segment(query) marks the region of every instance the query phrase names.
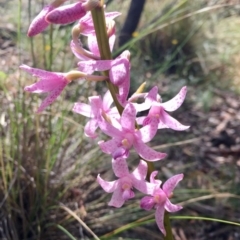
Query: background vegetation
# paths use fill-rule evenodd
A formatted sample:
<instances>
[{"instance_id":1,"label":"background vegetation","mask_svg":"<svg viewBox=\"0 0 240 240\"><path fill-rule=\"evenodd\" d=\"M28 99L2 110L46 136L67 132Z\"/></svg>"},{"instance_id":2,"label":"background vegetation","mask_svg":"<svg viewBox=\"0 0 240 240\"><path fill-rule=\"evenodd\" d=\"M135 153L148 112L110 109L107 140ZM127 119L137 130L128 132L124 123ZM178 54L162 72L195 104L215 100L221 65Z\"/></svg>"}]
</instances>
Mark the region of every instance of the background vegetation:
<instances>
[{"instance_id":1,"label":"background vegetation","mask_svg":"<svg viewBox=\"0 0 240 240\"><path fill-rule=\"evenodd\" d=\"M84 82L72 83L53 105L41 114L34 114L43 96L25 93L22 89L36 80L18 70L18 66L23 63L36 67L56 71L66 71L76 67L77 60L70 51L71 26L53 26L44 33L32 39L27 38L26 34L29 24L45 3L41 1L12 0L0 2L0 11L2 18L0 25L0 174L0 239L15 240L56 239L92 239L92 231L101 239L162 239L154 220L153 212L146 212L139 209L138 201L129 201L124 208L114 209L106 206L110 196L103 192L95 181L96 177L99 172L107 179L113 179L109 157L100 152L95 141L87 139L83 134L85 119L79 115L73 114L71 110L73 103L79 100L86 101L89 96L107 91L105 86ZM240 220L239 204L240 160L240 104L239 57L240 35L239 29L240 17L238 1L230 0L193 0L147 0L139 27L127 47L131 52L131 86L133 92L142 82L147 81L147 88L157 84L164 102L174 96L182 86L187 85L189 90L186 101L174 116L186 125L192 125L187 132L175 132L168 130L161 130L154 143L155 148L168 153L168 160L156 164L160 179L164 180L177 173L183 172L186 176L175 193L174 202L180 202L185 209L173 216L174 235L177 240L194 239L202 239L231 240L240 238L239 224ZM119 11L123 13L117 20L117 26L119 30L124 21L130 1L114 0L107 7L107 11ZM132 168L137 164L137 157L132 153ZM114 56L122 50L115 47Z\"/></svg>"}]
</instances>

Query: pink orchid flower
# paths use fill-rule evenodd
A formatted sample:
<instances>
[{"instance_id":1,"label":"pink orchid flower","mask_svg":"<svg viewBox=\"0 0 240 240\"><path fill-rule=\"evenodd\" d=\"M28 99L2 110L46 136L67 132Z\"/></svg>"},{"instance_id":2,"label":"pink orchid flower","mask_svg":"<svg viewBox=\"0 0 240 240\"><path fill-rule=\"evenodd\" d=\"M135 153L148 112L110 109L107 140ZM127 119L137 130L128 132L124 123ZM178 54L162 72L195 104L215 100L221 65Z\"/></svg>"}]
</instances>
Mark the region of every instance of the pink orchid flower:
<instances>
[{"instance_id":1,"label":"pink orchid flower","mask_svg":"<svg viewBox=\"0 0 240 240\"><path fill-rule=\"evenodd\" d=\"M51 72L35 68L32 68L26 65L21 65L20 68L21 69L41 79L37 82L31 85L24 88L25 91L36 93L49 93L48 95L43 101L38 109L37 113L41 112L48 106L55 101L55 100L61 93L68 83L75 79L85 79L90 80L101 81L106 79L106 77L100 76L94 76L88 75L84 73L75 71L71 71L67 73L53 72Z\"/></svg>"},{"instance_id":2,"label":"pink orchid flower","mask_svg":"<svg viewBox=\"0 0 240 240\"><path fill-rule=\"evenodd\" d=\"M174 189L178 183L178 182L182 180L184 175L183 174L179 174L174 176L170 178L163 184L162 188L160 188L161 182L160 180L155 180L155 176L159 172L155 171L151 173L150 179L150 183L155 184L155 188L153 192L152 196L146 196L140 200L140 207L146 210L150 210L154 207L156 209L155 216L156 222L161 232L166 236L166 232L164 226L164 213L165 209L169 212L174 212L178 211L182 209L182 207L178 205L172 204L169 199L171 196Z\"/></svg>"},{"instance_id":3,"label":"pink orchid flower","mask_svg":"<svg viewBox=\"0 0 240 240\"><path fill-rule=\"evenodd\" d=\"M83 35L88 36L94 34L95 36L95 31L93 22L92 17L90 12L88 12L84 17L79 20L79 25L80 33ZM113 21L112 20L122 14L118 12L110 12L106 13L105 11L105 19L107 27L108 29L109 22Z\"/></svg>"},{"instance_id":4,"label":"pink orchid flower","mask_svg":"<svg viewBox=\"0 0 240 240\"><path fill-rule=\"evenodd\" d=\"M31 85L24 88L25 91L36 93L44 93L48 92L50 94L43 101L38 109L37 113L41 112L48 106L55 101L55 100L61 93L66 86L70 81L67 79L65 74L56 72L50 72L43 70L35 68L32 68L26 65L21 65L20 68L25 71L41 79L37 82Z\"/></svg>"},{"instance_id":5,"label":"pink orchid flower","mask_svg":"<svg viewBox=\"0 0 240 240\"><path fill-rule=\"evenodd\" d=\"M98 46L94 27L92 17L90 12L88 12L84 17L80 19L79 24L74 27L72 31L72 36L73 40L71 41L70 46L73 53L78 59L82 61L91 60L96 60L100 59L100 55ZM117 12L111 12L109 13L105 13L106 21L107 29L109 28L109 33L108 31L110 50L112 51L115 41L115 27L113 27L110 23L114 22L113 19L121 14ZM79 38L79 34L84 35L88 37L88 46L90 51L83 49L82 44Z\"/></svg>"},{"instance_id":6,"label":"pink orchid flower","mask_svg":"<svg viewBox=\"0 0 240 240\"><path fill-rule=\"evenodd\" d=\"M127 97L129 92L130 84L130 64L129 60L130 56L130 52L126 50L120 56L113 60L98 60L84 61L80 61L78 64L79 70L85 72L89 74L93 73L95 71L102 71L109 70L109 76L110 80L114 85L118 86L119 92L117 95L118 101L119 101L121 105L125 106L127 102Z\"/></svg>"},{"instance_id":7,"label":"pink orchid flower","mask_svg":"<svg viewBox=\"0 0 240 240\"><path fill-rule=\"evenodd\" d=\"M109 136L113 138L105 142L100 140L99 145L104 153L111 154L114 159L121 157L128 157L130 148L133 147L140 156L142 158L149 161L155 161L160 160L166 157L166 153L157 152L149 147L144 143L151 141L155 135L157 131L158 120L156 119L151 121L151 123L143 127L139 130L135 128L136 110L132 104L128 103L123 111L123 112L119 121L120 122L116 121L112 124L111 124L103 119L99 122L99 126L102 131Z\"/></svg>"},{"instance_id":8,"label":"pink orchid flower","mask_svg":"<svg viewBox=\"0 0 240 240\"><path fill-rule=\"evenodd\" d=\"M175 119L169 115L166 111L170 112L174 111L179 108L182 104L185 98L187 91L187 86L183 87L177 95L169 101L163 103L162 104L160 96L156 93L158 93L158 89L155 85L149 92L145 97L145 102L141 104L134 104L135 108L136 106L137 111L143 111L150 108L148 115L145 117L139 117L137 120L138 124L146 125L147 124L154 118L154 120L157 116L159 122L158 125L158 129L166 128L170 128L174 130L181 131L188 129L190 127L181 124Z\"/></svg>"},{"instance_id":9,"label":"pink orchid flower","mask_svg":"<svg viewBox=\"0 0 240 240\"><path fill-rule=\"evenodd\" d=\"M135 188L141 192L145 194L153 194L154 189L155 185L145 181L147 173L147 163L141 159L137 168L130 174L126 161L126 159L122 158L112 159L112 164L113 170L115 174L119 179L114 181L109 182L104 180L98 174L97 180L103 189L108 193L113 193L112 197L108 205L113 206L119 209L124 203L124 202L134 197L135 195L132 188Z\"/></svg>"},{"instance_id":10,"label":"pink orchid flower","mask_svg":"<svg viewBox=\"0 0 240 240\"><path fill-rule=\"evenodd\" d=\"M110 91L107 91L103 98L103 99L99 96L94 96L89 98L90 105L84 103L80 103L80 102L74 104L73 111L77 113L85 116L91 118L86 124L84 129L85 135L92 138L96 138L98 136L95 132L98 127L98 123L100 118L100 115L103 114L111 121L111 117L119 117L118 111L117 111L116 107L115 107L111 109L110 107L113 101Z\"/></svg>"}]
</instances>

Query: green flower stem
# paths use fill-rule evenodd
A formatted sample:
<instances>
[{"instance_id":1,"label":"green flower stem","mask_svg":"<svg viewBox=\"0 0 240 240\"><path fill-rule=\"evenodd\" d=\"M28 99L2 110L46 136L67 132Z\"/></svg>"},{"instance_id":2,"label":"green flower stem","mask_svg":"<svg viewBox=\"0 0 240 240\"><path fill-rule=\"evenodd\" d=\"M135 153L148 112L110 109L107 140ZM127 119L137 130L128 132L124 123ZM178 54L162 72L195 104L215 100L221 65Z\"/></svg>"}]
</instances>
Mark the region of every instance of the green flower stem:
<instances>
[{"instance_id":1,"label":"green flower stem","mask_svg":"<svg viewBox=\"0 0 240 240\"><path fill-rule=\"evenodd\" d=\"M174 240L172 232L171 225L170 221L169 214L166 210L164 216L164 225L166 232L166 237L165 235L164 240Z\"/></svg>"},{"instance_id":2,"label":"green flower stem","mask_svg":"<svg viewBox=\"0 0 240 240\"><path fill-rule=\"evenodd\" d=\"M101 58L103 60L108 60L112 59L112 57L108 41L108 38L106 29L106 25L103 6L104 4L104 0L100 0L101 4L102 5L96 8L91 11L93 21L97 40ZM120 114L122 114L122 113L124 109L118 101L116 95L118 93L118 89L117 86L113 85L108 79L106 82L109 90L110 90L112 96L115 104ZM173 234L172 236L171 226L168 213L166 212L165 211L164 219L164 223L166 231L166 235L165 240L173 240ZM148 180L150 175L155 169L153 163L147 161L148 167ZM104 75L109 77L109 72L105 70Z\"/></svg>"},{"instance_id":3,"label":"green flower stem","mask_svg":"<svg viewBox=\"0 0 240 240\"><path fill-rule=\"evenodd\" d=\"M97 40L101 58L103 60L108 60L112 59L112 57L108 41L108 37L107 35L105 18L103 6L105 1L101 0L101 6L96 8L91 11L92 16ZM118 90L117 86L113 85L108 79L106 82L109 90L110 90L112 96L115 104L120 114L122 114L124 108L121 105L118 101L116 95L118 92ZM104 75L109 76L109 72L105 70Z\"/></svg>"}]
</instances>

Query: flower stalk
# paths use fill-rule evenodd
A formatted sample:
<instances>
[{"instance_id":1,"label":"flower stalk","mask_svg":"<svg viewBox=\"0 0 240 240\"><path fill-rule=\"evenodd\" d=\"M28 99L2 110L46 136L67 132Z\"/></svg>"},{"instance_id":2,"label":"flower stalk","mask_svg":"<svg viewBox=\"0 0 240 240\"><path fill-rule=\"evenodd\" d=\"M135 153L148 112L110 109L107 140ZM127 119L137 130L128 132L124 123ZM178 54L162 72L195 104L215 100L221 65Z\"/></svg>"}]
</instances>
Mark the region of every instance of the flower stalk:
<instances>
[{"instance_id":1,"label":"flower stalk","mask_svg":"<svg viewBox=\"0 0 240 240\"><path fill-rule=\"evenodd\" d=\"M166 232L166 236L164 236L164 240L174 240L172 232L170 220L169 215L170 214L166 211L165 210L164 217L164 225Z\"/></svg>"},{"instance_id":2,"label":"flower stalk","mask_svg":"<svg viewBox=\"0 0 240 240\"><path fill-rule=\"evenodd\" d=\"M100 53L101 59L104 60L108 60L112 59L112 57L108 41L108 38L106 28L106 24L103 6L105 1L101 0L101 3L99 7L94 8L91 12L95 30L96 34L97 41ZM107 79L106 83L111 94L113 98L115 104L120 114L122 114L123 110L123 108L121 105L118 101L116 95L118 92L118 87L114 85L108 80ZM109 78L109 73L108 71L104 71L104 75L108 76Z\"/></svg>"}]
</instances>

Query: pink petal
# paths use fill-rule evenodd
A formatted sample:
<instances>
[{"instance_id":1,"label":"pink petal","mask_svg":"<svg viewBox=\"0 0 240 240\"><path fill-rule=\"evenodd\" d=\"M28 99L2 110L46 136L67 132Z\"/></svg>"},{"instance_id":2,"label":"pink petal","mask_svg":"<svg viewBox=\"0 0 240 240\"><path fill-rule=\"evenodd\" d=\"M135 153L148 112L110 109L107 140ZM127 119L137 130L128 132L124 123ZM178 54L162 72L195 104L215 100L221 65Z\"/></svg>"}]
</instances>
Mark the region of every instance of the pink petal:
<instances>
[{"instance_id":1,"label":"pink petal","mask_svg":"<svg viewBox=\"0 0 240 240\"><path fill-rule=\"evenodd\" d=\"M160 187L160 186L162 183L162 181L158 180L155 179L156 175L157 177L158 171L153 171L150 176L150 182L154 184L159 187Z\"/></svg>"},{"instance_id":2,"label":"pink petal","mask_svg":"<svg viewBox=\"0 0 240 240\"><path fill-rule=\"evenodd\" d=\"M185 85L176 96L170 100L166 102L161 104L165 110L170 112L174 111L179 108L182 104L186 96L187 91L187 87Z\"/></svg>"},{"instance_id":3,"label":"pink petal","mask_svg":"<svg viewBox=\"0 0 240 240\"><path fill-rule=\"evenodd\" d=\"M108 193L111 193L116 190L117 186L117 181L111 181L111 182L103 180L100 176L100 174L98 174L97 179L97 181L104 190L105 191Z\"/></svg>"},{"instance_id":4,"label":"pink petal","mask_svg":"<svg viewBox=\"0 0 240 240\"><path fill-rule=\"evenodd\" d=\"M81 70L83 72L88 72L86 73L91 74L95 71L102 71L109 70L111 68L112 62L114 60L96 60L98 61L92 60L88 60L90 61L80 61L78 64L79 70Z\"/></svg>"},{"instance_id":5,"label":"pink petal","mask_svg":"<svg viewBox=\"0 0 240 240\"><path fill-rule=\"evenodd\" d=\"M156 134L158 129L158 119L156 117L152 117L150 123L147 125L146 125L139 130L141 136L141 140L145 143L151 141Z\"/></svg>"},{"instance_id":6,"label":"pink petal","mask_svg":"<svg viewBox=\"0 0 240 240\"><path fill-rule=\"evenodd\" d=\"M79 103L75 103L73 108L72 111L73 111L84 116L88 117L92 117L92 113L91 106L87 104L78 102Z\"/></svg>"},{"instance_id":7,"label":"pink petal","mask_svg":"<svg viewBox=\"0 0 240 240\"><path fill-rule=\"evenodd\" d=\"M118 85L119 93L117 97L119 102L122 106L125 106L127 102L127 98L129 93L130 85L130 79L131 78L127 77L123 84L119 86Z\"/></svg>"},{"instance_id":8,"label":"pink petal","mask_svg":"<svg viewBox=\"0 0 240 240\"><path fill-rule=\"evenodd\" d=\"M158 152L147 146L147 145L140 141L135 141L133 144L134 147L137 153L144 159L148 161L156 161L161 160L167 156L167 154L159 152Z\"/></svg>"},{"instance_id":9,"label":"pink petal","mask_svg":"<svg viewBox=\"0 0 240 240\"><path fill-rule=\"evenodd\" d=\"M167 112L163 111L161 113L160 120L167 126L172 129L177 131L181 131L185 130L189 128L189 126L182 125L182 124L177 121L177 120L170 116Z\"/></svg>"},{"instance_id":10,"label":"pink petal","mask_svg":"<svg viewBox=\"0 0 240 240\"><path fill-rule=\"evenodd\" d=\"M100 113L100 112L103 107L102 100L100 96L91 96L93 97L89 97L89 101L91 106L91 111L92 109L93 116L97 117Z\"/></svg>"},{"instance_id":11,"label":"pink petal","mask_svg":"<svg viewBox=\"0 0 240 240\"><path fill-rule=\"evenodd\" d=\"M109 110L112 103L113 103L113 99L111 94L109 90L108 90L103 97L103 107L104 111L108 111Z\"/></svg>"},{"instance_id":12,"label":"pink petal","mask_svg":"<svg viewBox=\"0 0 240 240\"><path fill-rule=\"evenodd\" d=\"M111 20L121 15L121 13L119 12L109 12L105 13L105 15L106 21Z\"/></svg>"},{"instance_id":13,"label":"pink petal","mask_svg":"<svg viewBox=\"0 0 240 240\"><path fill-rule=\"evenodd\" d=\"M79 20L79 24L81 29L81 35L85 35L86 36L90 34L94 34L95 32L93 23L91 15L91 14L90 10L86 15Z\"/></svg>"},{"instance_id":14,"label":"pink petal","mask_svg":"<svg viewBox=\"0 0 240 240\"><path fill-rule=\"evenodd\" d=\"M140 207L144 209L145 210L149 211L150 210L154 207L155 203L153 197L151 196L146 196L142 198L140 202Z\"/></svg>"},{"instance_id":15,"label":"pink petal","mask_svg":"<svg viewBox=\"0 0 240 240\"><path fill-rule=\"evenodd\" d=\"M78 3L75 3L59 7L47 14L46 19L49 23L62 24L67 24L75 21L78 20L83 17L86 13L86 11L81 2L76 2Z\"/></svg>"},{"instance_id":16,"label":"pink petal","mask_svg":"<svg viewBox=\"0 0 240 240\"><path fill-rule=\"evenodd\" d=\"M85 56L87 55L84 55L81 51L80 52L78 48L79 48L77 44L73 41L71 41L70 46L71 49L73 53L76 57L82 61L90 60L92 58ZM88 74L90 74L94 71L89 71L89 72L81 70L81 67L79 70L84 72ZM85 50L86 51L90 54L89 55L91 54L89 51ZM79 44L81 45L80 41Z\"/></svg>"},{"instance_id":17,"label":"pink petal","mask_svg":"<svg viewBox=\"0 0 240 240\"><path fill-rule=\"evenodd\" d=\"M100 54L98 46L97 39L95 34L90 34L92 35L88 35L88 47L89 49L94 55L99 56L100 56Z\"/></svg>"},{"instance_id":18,"label":"pink petal","mask_svg":"<svg viewBox=\"0 0 240 240\"><path fill-rule=\"evenodd\" d=\"M112 159L112 166L114 174L119 178L121 178L129 175L128 165L127 164L126 159L122 158L117 158L119 159Z\"/></svg>"},{"instance_id":19,"label":"pink petal","mask_svg":"<svg viewBox=\"0 0 240 240\"><path fill-rule=\"evenodd\" d=\"M57 79L44 79L46 80L41 80L31 85L25 87L24 90L30 92L37 93L41 93L53 91L55 89L59 86L59 80Z\"/></svg>"},{"instance_id":20,"label":"pink petal","mask_svg":"<svg viewBox=\"0 0 240 240\"><path fill-rule=\"evenodd\" d=\"M51 72L40 69L34 68L32 68L26 65L22 64L19 68L33 75L34 76L41 78L46 78L44 79L51 78L60 78L58 77L64 74L61 73Z\"/></svg>"},{"instance_id":21,"label":"pink petal","mask_svg":"<svg viewBox=\"0 0 240 240\"><path fill-rule=\"evenodd\" d=\"M182 209L182 206L178 205L172 204L169 199L167 199L165 205L165 209L169 212L176 212Z\"/></svg>"},{"instance_id":22,"label":"pink petal","mask_svg":"<svg viewBox=\"0 0 240 240\"><path fill-rule=\"evenodd\" d=\"M151 105L146 103L146 102L142 103L133 103L138 113L139 112L144 111L149 109L151 106Z\"/></svg>"},{"instance_id":23,"label":"pink petal","mask_svg":"<svg viewBox=\"0 0 240 240\"><path fill-rule=\"evenodd\" d=\"M116 38L116 35L114 34L109 37L109 41L110 51L112 52Z\"/></svg>"},{"instance_id":24,"label":"pink petal","mask_svg":"<svg viewBox=\"0 0 240 240\"><path fill-rule=\"evenodd\" d=\"M145 103L150 106L151 106L152 102L156 101L158 100L157 95L158 97L158 87L156 86L152 88L148 93L146 97Z\"/></svg>"},{"instance_id":25,"label":"pink petal","mask_svg":"<svg viewBox=\"0 0 240 240\"><path fill-rule=\"evenodd\" d=\"M125 58L118 58L114 60L114 64L113 64L111 69L110 70L109 75L110 79L113 84L118 86L122 84L126 81L129 82L128 78L131 76L129 75L130 67L129 60Z\"/></svg>"},{"instance_id":26,"label":"pink petal","mask_svg":"<svg viewBox=\"0 0 240 240\"><path fill-rule=\"evenodd\" d=\"M112 154L113 159L117 160L119 159L123 159L121 158L126 159L129 157L129 150L122 147L118 147Z\"/></svg>"},{"instance_id":27,"label":"pink petal","mask_svg":"<svg viewBox=\"0 0 240 240\"><path fill-rule=\"evenodd\" d=\"M121 206L123 205L125 201L122 196L123 193L121 188L119 187L117 187L115 191L114 191L111 199L109 203L108 204L109 206L113 206L117 208L123 207Z\"/></svg>"},{"instance_id":28,"label":"pink petal","mask_svg":"<svg viewBox=\"0 0 240 240\"><path fill-rule=\"evenodd\" d=\"M164 225L164 206L158 206L156 210L155 215L156 222L158 226L158 227L165 237L166 235L166 233Z\"/></svg>"},{"instance_id":29,"label":"pink petal","mask_svg":"<svg viewBox=\"0 0 240 240\"><path fill-rule=\"evenodd\" d=\"M121 119L120 121L123 128L131 131L134 131L135 127L136 110L135 109L133 105L133 104L130 103L126 105L125 109L124 109L122 114Z\"/></svg>"},{"instance_id":30,"label":"pink petal","mask_svg":"<svg viewBox=\"0 0 240 240\"><path fill-rule=\"evenodd\" d=\"M135 188L142 193L150 195L154 195L153 194L156 188L156 185L145 181L146 180L141 180L134 178L132 180L133 187Z\"/></svg>"},{"instance_id":31,"label":"pink petal","mask_svg":"<svg viewBox=\"0 0 240 240\"><path fill-rule=\"evenodd\" d=\"M122 137L122 132L118 129L113 126L113 125L106 121L102 118L103 119L99 120L99 126L102 131L107 135L111 137L118 138L118 139Z\"/></svg>"},{"instance_id":32,"label":"pink petal","mask_svg":"<svg viewBox=\"0 0 240 240\"><path fill-rule=\"evenodd\" d=\"M130 189L125 189L127 190L123 190L122 197L125 201L135 197L135 196L134 192Z\"/></svg>"},{"instance_id":33,"label":"pink petal","mask_svg":"<svg viewBox=\"0 0 240 240\"><path fill-rule=\"evenodd\" d=\"M144 119L147 117L143 116L141 117L137 117L136 120L138 125L143 125ZM134 103L134 107L137 109L135 104Z\"/></svg>"},{"instance_id":34,"label":"pink petal","mask_svg":"<svg viewBox=\"0 0 240 240\"><path fill-rule=\"evenodd\" d=\"M158 124L158 129L159 129L170 128L166 125L160 120L160 122Z\"/></svg>"},{"instance_id":35,"label":"pink petal","mask_svg":"<svg viewBox=\"0 0 240 240\"><path fill-rule=\"evenodd\" d=\"M148 167L146 161L140 160L139 164L135 170L133 171L131 175L135 178L139 180L141 180L145 179L147 175Z\"/></svg>"},{"instance_id":36,"label":"pink petal","mask_svg":"<svg viewBox=\"0 0 240 240\"><path fill-rule=\"evenodd\" d=\"M95 32L92 19L91 14L89 11L84 17L79 20L79 24L81 27L81 34L87 36L91 34L95 33ZM113 19L118 16L122 14L121 13L115 12L108 12L110 13L105 13L106 21Z\"/></svg>"},{"instance_id":37,"label":"pink petal","mask_svg":"<svg viewBox=\"0 0 240 240\"><path fill-rule=\"evenodd\" d=\"M43 101L38 109L37 113L38 111L38 113L42 112L45 108L55 101L56 98L60 95L64 88L65 88L66 84L62 84L64 85L60 86L51 92L49 94Z\"/></svg>"},{"instance_id":38,"label":"pink petal","mask_svg":"<svg viewBox=\"0 0 240 240\"><path fill-rule=\"evenodd\" d=\"M163 184L163 188L162 188L164 192L165 192L168 197L169 197L178 183L178 182L182 180L184 176L183 174L179 174L177 175L176 175L170 178Z\"/></svg>"},{"instance_id":39,"label":"pink petal","mask_svg":"<svg viewBox=\"0 0 240 240\"><path fill-rule=\"evenodd\" d=\"M84 128L84 132L86 136L92 138L96 138L97 136L97 134L95 132L98 127L98 121L96 119L92 119L88 121Z\"/></svg>"},{"instance_id":40,"label":"pink petal","mask_svg":"<svg viewBox=\"0 0 240 240\"><path fill-rule=\"evenodd\" d=\"M115 152L118 147L119 143L120 142L118 142L114 139L110 139L112 140L105 141L107 142L101 141L97 144L99 144L99 146L104 153L111 154Z\"/></svg>"},{"instance_id":41,"label":"pink petal","mask_svg":"<svg viewBox=\"0 0 240 240\"><path fill-rule=\"evenodd\" d=\"M49 24L45 19L45 16L55 8L51 5L48 5L44 7L38 15L34 18L29 27L27 35L30 37L34 36L38 34L47 28Z\"/></svg>"}]
</instances>

